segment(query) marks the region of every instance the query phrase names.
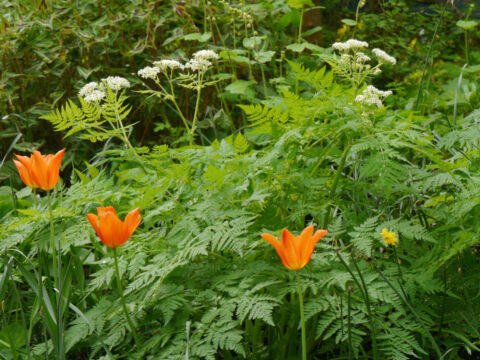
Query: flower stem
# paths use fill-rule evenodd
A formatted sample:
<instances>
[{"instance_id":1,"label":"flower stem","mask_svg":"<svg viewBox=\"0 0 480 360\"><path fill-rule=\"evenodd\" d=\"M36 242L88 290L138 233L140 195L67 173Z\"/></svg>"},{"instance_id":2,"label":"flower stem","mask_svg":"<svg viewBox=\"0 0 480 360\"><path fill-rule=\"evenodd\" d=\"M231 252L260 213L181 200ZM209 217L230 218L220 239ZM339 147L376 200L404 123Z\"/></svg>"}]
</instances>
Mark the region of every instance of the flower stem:
<instances>
[{"instance_id":1,"label":"flower stem","mask_svg":"<svg viewBox=\"0 0 480 360\"><path fill-rule=\"evenodd\" d=\"M125 313L126 319L132 332L135 341L135 345L139 350L139 343L138 336L136 332L136 330L130 318L126 305L123 290L121 283L121 280L119 271L117 255L116 248L113 248L114 259L116 275L117 283L118 290L120 295L123 309L124 313Z\"/></svg>"},{"instance_id":2,"label":"flower stem","mask_svg":"<svg viewBox=\"0 0 480 360\"><path fill-rule=\"evenodd\" d=\"M54 277L54 285L58 288L59 281L57 271L57 257L55 243L54 227L53 220L51 201L51 191L47 191L48 210L49 214L50 234L50 246L52 254L53 261Z\"/></svg>"},{"instance_id":3,"label":"flower stem","mask_svg":"<svg viewBox=\"0 0 480 360\"><path fill-rule=\"evenodd\" d=\"M304 316L303 297L301 283L300 276L298 271L296 271L297 282L298 286L298 293L300 309L301 324L302 330L301 336L302 338L302 360L306 360L307 358L306 336L305 320Z\"/></svg>"},{"instance_id":4,"label":"flower stem","mask_svg":"<svg viewBox=\"0 0 480 360\"><path fill-rule=\"evenodd\" d=\"M204 72L199 72L198 76L197 91L197 96L195 110L193 119L192 124L189 135L189 145L192 146L193 144L193 137L196 127L195 128L197 118L200 101L200 98L203 80L204 74Z\"/></svg>"}]
</instances>

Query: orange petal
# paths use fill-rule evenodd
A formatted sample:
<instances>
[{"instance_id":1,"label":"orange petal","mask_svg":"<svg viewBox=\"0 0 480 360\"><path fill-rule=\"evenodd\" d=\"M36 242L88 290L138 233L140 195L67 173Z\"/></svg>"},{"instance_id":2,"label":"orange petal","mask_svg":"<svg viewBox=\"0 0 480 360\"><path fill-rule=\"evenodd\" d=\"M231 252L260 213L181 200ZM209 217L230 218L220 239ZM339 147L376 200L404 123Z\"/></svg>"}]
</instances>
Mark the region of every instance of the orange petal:
<instances>
[{"instance_id":1,"label":"orange petal","mask_svg":"<svg viewBox=\"0 0 480 360\"><path fill-rule=\"evenodd\" d=\"M38 188L37 184L35 182L31 176L29 169L21 162L16 160L12 160L17 168L18 171L21 178L25 185L31 188Z\"/></svg>"},{"instance_id":2,"label":"orange petal","mask_svg":"<svg viewBox=\"0 0 480 360\"><path fill-rule=\"evenodd\" d=\"M103 216L99 216L100 220L99 225L103 237L102 241L106 245L110 247L116 247L122 244L126 241L125 236L124 225L122 221L113 213L110 212Z\"/></svg>"},{"instance_id":3,"label":"orange petal","mask_svg":"<svg viewBox=\"0 0 480 360\"><path fill-rule=\"evenodd\" d=\"M90 213L91 214L87 214L87 218L93 227L97 235L102 241L103 243L103 237L101 233L101 231L98 225L98 219L97 215Z\"/></svg>"},{"instance_id":4,"label":"orange petal","mask_svg":"<svg viewBox=\"0 0 480 360\"><path fill-rule=\"evenodd\" d=\"M130 237L141 222L140 209L141 208L137 208L128 213L125 219L125 223L128 233L128 237Z\"/></svg>"},{"instance_id":5,"label":"orange petal","mask_svg":"<svg viewBox=\"0 0 480 360\"><path fill-rule=\"evenodd\" d=\"M309 243L310 243L312 238L314 227L315 226L311 225L305 228L297 239L297 251L301 260L302 264L306 261L305 260L310 258L311 253L309 253L310 249ZM313 247L312 250L310 251L313 251Z\"/></svg>"},{"instance_id":6,"label":"orange petal","mask_svg":"<svg viewBox=\"0 0 480 360\"><path fill-rule=\"evenodd\" d=\"M327 230L317 230L313 236L308 239L308 241L305 245L305 255L303 259L303 263L302 267L306 265L310 260L315 246L319 240L325 236L328 232Z\"/></svg>"},{"instance_id":7,"label":"orange petal","mask_svg":"<svg viewBox=\"0 0 480 360\"><path fill-rule=\"evenodd\" d=\"M50 155L48 156L47 165L48 170L47 173L47 179L49 187L52 189L57 185L58 181L61 162L66 149L62 149L53 156L54 155Z\"/></svg>"},{"instance_id":8,"label":"orange petal","mask_svg":"<svg viewBox=\"0 0 480 360\"><path fill-rule=\"evenodd\" d=\"M282 234L282 245L284 249L285 260L288 265L285 265L289 268L293 270L297 270L301 268L300 259L300 254L297 253L296 246L295 244L297 240L295 236L286 229L283 229Z\"/></svg>"},{"instance_id":9,"label":"orange petal","mask_svg":"<svg viewBox=\"0 0 480 360\"><path fill-rule=\"evenodd\" d=\"M50 190L53 188L49 188L48 180L47 175L47 165L45 159L39 151L34 151L32 158L31 174L34 180L42 190Z\"/></svg>"},{"instance_id":10,"label":"orange petal","mask_svg":"<svg viewBox=\"0 0 480 360\"><path fill-rule=\"evenodd\" d=\"M101 218L106 215L112 213L115 215L116 215L116 211L115 210L112 206L107 206L109 207L98 207L97 210L98 216Z\"/></svg>"},{"instance_id":11,"label":"orange petal","mask_svg":"<svg viewBox=\"0 0 480 360\"><path fill-rule=\"evenodd\" d=\"M282 262L287 268L289 267L287 262L285 258L284 249L282 245L278 240L279 239L273 236L273 235L268 233L265 233L260 236L274 247Z\"/></svg>"}]
</instances>

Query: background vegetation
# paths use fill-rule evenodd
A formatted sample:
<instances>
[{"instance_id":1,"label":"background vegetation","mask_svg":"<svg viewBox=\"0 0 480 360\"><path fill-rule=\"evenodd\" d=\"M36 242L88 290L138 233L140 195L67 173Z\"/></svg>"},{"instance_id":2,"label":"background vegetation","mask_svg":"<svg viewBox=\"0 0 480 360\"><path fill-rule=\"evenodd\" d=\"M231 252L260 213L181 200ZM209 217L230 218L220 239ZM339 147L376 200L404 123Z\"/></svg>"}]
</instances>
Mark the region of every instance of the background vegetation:
<instances>
[{"instance_id":1,"label":"background vegetation","mask_svg":"<svg viewBox=\"0 0 480 360\"><path fill-rule=\"evenodd\" d=\"M0 358L55 358L55 343L64 336L67 359L298 359L301 351L296 275L282 266L274 250L259 235L265 231L278 235L284 227L297 234L310 223L330 231L317 246L310 263L300 271L303 287L309 359L469 359L480 352L478 221L480 210L479 95L477 90L480 67L478 11L473 2L349 1L266 0L262 1L58 1L39 0L28 2L0 1L0 132L2 155L0 166L0 306ZM13 154L27 154L36 149L50 154L67 147L53 205L56 240L60 242L65 287L59 291L68 300L56 315L42 289L49 289L55 268L39 254L51 254L47 196L24 187L11 160ZM143 223L120 251L120 267L128 307L143 344L136 348L122 311L111 253L99 242L85 215L112 204L121 216L140 206ZM333 44L353 38L368 42L370 50L379 47L397 59L396 65L382 65L382 75L368 77L357 86L340 74ZM129 80L132 87L106 98L107 114L119 114L127 136L110 131L103 139L88 130L95 116L76 94L86 83L118 75ZM186 62L197 50L212 49L221 56L208 71L200 94L190 78L173 77L171 98L159 92L170 85L165 75L156 82L138 76L138 71L163 58ZM367 107L354 100L368 84L393 92L380 107ZM379 234L385 227L397 233L399 248L387 247ZM75 115L64 106L73 104L82 110ZM53 319L65 318L63 326Z\"/></svg>"}]
</instances>

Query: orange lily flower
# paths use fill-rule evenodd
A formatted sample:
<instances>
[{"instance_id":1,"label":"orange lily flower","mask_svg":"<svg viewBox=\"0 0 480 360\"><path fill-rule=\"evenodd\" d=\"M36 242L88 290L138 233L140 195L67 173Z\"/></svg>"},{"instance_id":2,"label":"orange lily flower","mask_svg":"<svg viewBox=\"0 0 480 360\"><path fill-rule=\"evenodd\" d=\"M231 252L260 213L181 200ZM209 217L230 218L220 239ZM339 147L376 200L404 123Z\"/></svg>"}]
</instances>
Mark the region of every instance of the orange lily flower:
<instances>
[{"instance_id":1,"label":"orange lily flower","mask_svg":"<svg viewBox=\"0 0 480 360\"><path fill-rule=\"evenodd\" d=\"M141 221L140 208L137 208L127 214L124 222L118 218L114 209L111 205L107 207L98 207L97 210L98 216L91 213L86 215L89 221L95 230L101 241L108 247L115 248L124 244L131 236L140 223Z\"/></svg>"},{"instance_id":2,"label":"orange lily flower","mask_svg":"<svg viewBox=\"0 0 480 360\"><path fill-rule=\"evenodd\" d=\"M25 156L15 155L19 161L13 160L25 185L32 188L39 188L46 191L51 190L57 185L59 176L60 165L66 149L64 149L54 154L43 155L38 151L34 151L30 157Z\"/></svg>"},{"instance_id":3,"label":"orange lily flower","mask_svg":"<svg viewBox=\"0 0 480 360\"><path fill-rule=\"evenodd\" d=\"M282 261L283 265L292 270L299 270L305 266L309 262L315 246L318 241L329 232L326 230L317 230L313 235L314 226L312 225L305 228L302 232L300 236L295 236L286 229L283 229L282 234L281 242L274 236L268 233L261 234L262 238L268 242L274 247Z\"/></svg>"}]
</instances>

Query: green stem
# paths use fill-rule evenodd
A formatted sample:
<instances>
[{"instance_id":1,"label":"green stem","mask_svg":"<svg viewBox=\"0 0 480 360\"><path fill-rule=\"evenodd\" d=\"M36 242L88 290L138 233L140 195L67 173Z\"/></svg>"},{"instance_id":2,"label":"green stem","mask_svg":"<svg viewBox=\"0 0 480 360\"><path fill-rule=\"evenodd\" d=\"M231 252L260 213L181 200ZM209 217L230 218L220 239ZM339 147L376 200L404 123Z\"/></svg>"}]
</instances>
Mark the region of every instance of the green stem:
<instances>
[{"instance_id":1,"label":"green stem","mask_svg":"<svg viewBox=\"0 0 480 360\"><path fill-rule=\"evenodd\" d=\"M301 324L302 330L301 336L302 340L302 359L305 360L307 359L306 335L306 331L304 314L304 310L303 297L301 283L300 276L298 271L296 271L297 282L298 288L298 293L300 309Z\"/></svg>"},{"instance_id":2,"label":"green stem","mask_svg":"<svg viewBox=\"0 0 480 360\"><path fill-rule=\"evenodd\" d=\"M374 321L371 310L367 289L360 271L357 266L352 254L352 261L358 272L361 280L361 284L358 280L354 275L352 271L343 258L340 254L341 249L335 252L337 256L350 274L352 278L355 282L359 288L366 305L369 319L371 334L372 332L372 346L374 355L374 359L376 360L378 359L377 350L376 336L375 332L376 332Z\"/></svg>"},{"instance_id":3,"label":"green stem","mask_svg":"<svg viewBox=\"0 0 480 360\"><path fill-rule=\"evenodd\" d=\"M351 292L353 288L349 286L347 296L348 296L347 300L348 306L348 332L348 359L351 360L352 358L352 354L353 350L351 332Z\"/></svg>"},{"instance_id":4,"label":"green stem","mask_svg":"<svg viewBox=\"0 0 480 360\"><path fill-rule=\"evenodd\" d=\"M465 51L466 61L469 66L470 64L469 52L468 41L468 31L466 30L464 31L465 45Z\"/></svg>"},{"instance_id":5,"label":"green stem","mask_svg":"<svg viewBox=\"0 0 480 360\"><path fill-rule=\"evenodd\" d=\"M334 199L337 186L347 158L351 145L351 144L350 140L348 140L343 152L333 183L329 194L329 201L331 204ZM327 209L323 225L323 228L325 228L330 220L330 209Z\"/></svg>"},{"instance_id":6,"label":"green stem","mask_svg":"<svg viewBox=\"0 0 480 360\"><path fill-rule=\"evenodd\" d=\"M120 117L118 111L117 106L115 106L115 116L118 124L122 132L123 138L123 140L131 150L133 150L134 153L137 154L135 149L130 142L126 133L126 131L123 125L123 123L120 119ZM115 94L116 100L118 97L118 95L116 91Z\"/></svg>"},{"instance_id":7,"label":"green stem","mask_svg":"<svg viewBox=\"0 0 480 360\"><path fill-rule=\"evenodd\" d=\"M139 344L140 344L136 330L130 318L126 305L123 290L121 283L120 273L119 271L117 255L116 248L113 248L114 259L116 275L117 283L118 290L120 295L123 309L124 312L131 331L133 335L137 349L139 349Z\"/></svg>"},{"instance_id":8,"label":"green stem","mask_svg":"<svg viewBox=\"0 0 480 360\"><path fill-rule=\"evenodd\" d=\"M54 284L58 289L58 285L57 262L57 257L55 244L55 240L53 219L51 201L51 191L47 191L48 210L49 214L50 236L50 246L52 254L54 274Z\"/></svg>"},{"instance_id":9,"label":"green stem","mask_svg":"<svg viewBox=\"0 0 480 360\"><path fill-rule=\"evenodd\" d=\"M409 302L395 287L386 277L376 264L373 265L377 271L397 295L404 303L409 309L419 325L420 325L431 342L434 349L439 359L442 359L442 354L435 340L428 329L426 327L423 322L419 317L412 305Z\"/></svg>"},{"instance_id":10,"label":"green stem","mask_svg":"<svg viewBox=\"0 0 480 360\"><path fill-rule=\"evenodd\" d=\"M204 74L204 72L199 72L198 77L197 92L197 96L195 109L194 116L192 123L192 128L190 129L189 138L189 145L192 146L193 144L193 135L195 131L195 126L197 118L200 101L200 98L203 80Z\"/></svg>"}]
</instances>

